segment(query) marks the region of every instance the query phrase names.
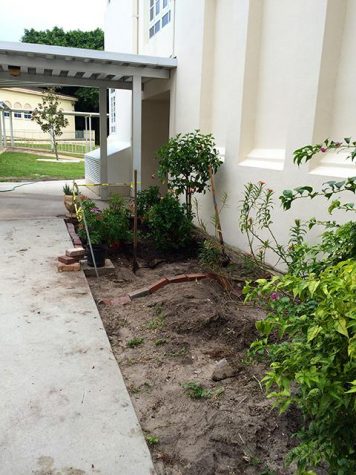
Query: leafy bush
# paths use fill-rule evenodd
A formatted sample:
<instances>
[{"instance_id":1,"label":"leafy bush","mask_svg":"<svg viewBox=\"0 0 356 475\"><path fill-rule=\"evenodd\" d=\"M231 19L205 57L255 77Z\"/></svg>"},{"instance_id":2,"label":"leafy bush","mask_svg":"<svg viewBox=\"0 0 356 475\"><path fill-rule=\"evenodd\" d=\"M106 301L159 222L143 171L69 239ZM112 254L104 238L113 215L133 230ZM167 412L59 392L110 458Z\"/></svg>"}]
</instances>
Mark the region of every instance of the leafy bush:
<instances>
[{"instance_id":1,"label":"leafy bush","mask_svg":"<svg viewBox=\"0 0 356 475\"><path fill-rule=\"evenodd\" d=\"M185 193L187 214L191 215L192 207L191 197L193 193L205 193L209 185L209 166L215 174L221 163L218 152L215 146L214 140L211 134L205 135L196 130L195 132L184 134L179 134L171 139L159 149L158 154L159 161L158 174L162 180L166 180L169 175L169 185L179 194Z\"/></svg>"},{"instance_id":2,"label":"leafy bush","mask_svg":"<svg viewBox=\"0 0 356 475\"><path fill-rule=\"evenodd\" d=\"M340 226L334 222L321 223L325 229L321 235L320 242L314 245L307 244L302 238L300 242L290 246L290 251L289 272L293 274L302 276L311 273L319 273L328 267L336 264L341 261L351 258L356 258L356 222L350 221ZM314 220L309 220L308 225L309 230L314 224Z\"/></svg>"},{"instance_id":3,"label":"leafy bush","mask_svg":"<svg viewBox=\"0 0 356 475\"><path fill-rule=\"evenodd\" d=\"M151 207L147 215L149 232L148 230L149 237L153 240L157 247L162 250L175 250L183 248L191 242L192 236L192 222L186 215L183 207L180 203L177 198L170 194L166 194L158 203Z\"/></svg>"},{"instance_id":4,"label":"leafy bush","mask_svg":"<svg viewBox=\"0 0 356 475\"><path fill-rule=\"evenodd\" d=\"M319 195L329 200L339 193L348 192L356 193L356 177L354 176L338 182L332 180L325 183L320 191L314 189L310 186L303 186L290 190L284 190L280 198L282 205L285 210L290 209L293 202L297 199L303 199L307 198L312 199ZM350 137L346 137L341 141L337 141L326 139L323 143L314 145L306 145L294 151L294 163L300 165L309 161L316 155L320 153L326 153L334 149L337 153L346 151L350 154L346 157L354 162L356 159L356 141L352 141ZM356 211L356 209L353 202L342 203L339 199L335 199L331 203L328 209L330 214L336 209L341 209L347 211Z\"/></svg>"},{"instance_id":5,"label":"leafy bush","mask_svg":"<svg viewBox=\"0 0 356 475\"><path fill-rule=\"evenodd\" d=\"M356 257L356 223L351 221L341 226L334 221L318 221L315 217L303 222L299 219L295 219L294 225L289 229L289 241L285 246L277 240L273 226L273 209L275 204L273 199L274 191L266 187L265 183L260 181L256 184L252 183L245 184L245 191L240 212L240 230L246 234L251 253L257 263L263 266L267 250L277 255L277 263L283 262L290 273L297 275L306 275L311 272L320 272L328 266L349 258ZM319 242L312 246L306 242L307 233L316 226L320 226L322 230Z\"/></svg>"},{"instance_id":6,"label":"leafy bush","mask_svg":"<svg viewBox=\"0 0 356 475\"><path fill-rule=\"evenodd\" d=\"M302 411L305 417L305 425L298 435L301 443L290 453L290 460L296 460L301 473L326 461L332 474L356 474L356 464L354 443L356 435L356 405L355 400L356 380L356 309L354 301L356 286L356 260L346 260L326 269L320 275L312 274L305 278L288 274L282 277L274 277L269 281L263 279L257 280L257 286L247 285L244 290L247 300L257 301L267 309L269 313L265 319L255 324L263 338L252 344L252 351L257 352L266 352L271 360L271 366L263 381L266 385L269 398L274 398L281 411L285 411L291 404L296 404Z\"/></svg>"},{"instance_id":7,"label":"leafy bush","mask_svg":"<svg viewBox=\"0 0 356 475\"><path fill-rule=\"evenodd\" d=\"M147 214L151 207L159 203L161 196L158 186L151 186L145 190L139 191L137 194L137 213L139 217L143 217Z\"/></svg>"},{"instance_id":8,"label":"leafy bush","mask_svg":"<svg viewBox=\"0 0 356 475\"><path fill-rule=\"evenodd\" d=\"M109 207L103 211L103 223L104 227L105 241L110 245L114 243L129 241L131 237L129 213L125 205L123 198L118 195L111 196L109 203Z\"/></svg>"},{"instance_id":9,"label":"leafy bush","mask_svg":"<svg viewBox=\"0 0 356 475\"><path fill-rule=\"evenodd\" d=\"M87 238L83 218L84 213L89 233L92 244L112 244L116 242L120 242L129 240L131 235L130 228L129 214L123 200L120 196L116 195L110 199L108 208L103 211L96 207L95 202L89 199L83 200L78 215L79 223L78 234L82 241L86 242Z\"/></svg>"}]
</instances>

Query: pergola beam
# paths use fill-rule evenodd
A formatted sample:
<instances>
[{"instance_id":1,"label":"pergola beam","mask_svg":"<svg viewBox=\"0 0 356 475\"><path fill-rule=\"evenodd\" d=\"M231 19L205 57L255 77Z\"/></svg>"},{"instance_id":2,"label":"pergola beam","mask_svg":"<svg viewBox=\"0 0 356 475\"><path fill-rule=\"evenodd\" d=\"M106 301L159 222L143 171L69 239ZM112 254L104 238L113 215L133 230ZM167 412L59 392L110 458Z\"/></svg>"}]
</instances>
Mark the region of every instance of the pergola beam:
<instances>
[{"instance_id":1,"label":"pergola beam","mask_svg":"<svg viewBox=\"0 0 356 475\"><path fill-rule=\"evenodd\" d=\"M110 87L116 89L121 89L132 90L132 83L128 82L110 80L112 81L97 79L88 79L76 77L46 76L33 74L23 73L16 78L10 76L8 72L0 72L0 87L17 87L26 86L30 87L39 86L51 86L55 85L60 86L70 86L93 87Z\"/></svg>"},{"instance_id":2,"label":"pergola beam","mask_svg":"<svg viewBox=\"0 0 356 475\"><path fill-rule=\"evenodd\" d=\"M82 61L76 60L48 59L40 57L32 58L26 55L11 55L0 53L0 64L1 64L13 67L28 68L29 67L38 68L44 71L45 69L53 70L68 71L68 74L79 72L97 74L102 74L104 70L106 75L107 74L127 76L139 75L154 78L158 78L169 79L169 71L165 69L154 68L142 66L126 66L113 64L109 62L105 63L85 63Z\"/></svg>"},{"instance_id":3,"label":"pergola beam","mask_svg":"<svg viewBox=\"0 0 356 475\"><path fill-rule=\"evenodd\" d=\"M8 42L0 42L0 51L10 54L32 55L34 57L39 55L54 60L66 58L70 59L75 58L87 63L99 61L109 63L123 63L132 64L140 66L145 65L153 67L172 68L176 68L176 60L172 58L140 55L124 53L118 53L98 50L94 50L79 48L62 47L49 45L22 43Z\"/></svg>"}]
</instances>

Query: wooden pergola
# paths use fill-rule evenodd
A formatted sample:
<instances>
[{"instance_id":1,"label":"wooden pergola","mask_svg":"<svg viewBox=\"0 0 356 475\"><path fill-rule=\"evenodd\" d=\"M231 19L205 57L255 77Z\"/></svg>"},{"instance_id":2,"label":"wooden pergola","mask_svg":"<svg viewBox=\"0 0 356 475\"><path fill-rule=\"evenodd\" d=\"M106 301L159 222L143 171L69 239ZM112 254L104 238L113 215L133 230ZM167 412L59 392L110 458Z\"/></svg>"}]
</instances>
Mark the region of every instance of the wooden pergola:
<instances>
[{"instance_id":1,"label":"wooden pergola","mask_svg":"<svg viewBox=\"0 0 356 475\"><path fill-rule=\"evenodd\" d=\"M107 88L132 90L132 145L133 169L137 170L137 180L141 183L141 150L142 92L147 82L158 79L169 79L171 71L177 67L177 59L117 53L93 50L22 43L0 42L0 87L29 87L70 86L93 87L99 89L100 139L100 180L103 184L108 182L107 144ZM103 187L102 196L107 188Z\"/></svg>"}]
</instances>

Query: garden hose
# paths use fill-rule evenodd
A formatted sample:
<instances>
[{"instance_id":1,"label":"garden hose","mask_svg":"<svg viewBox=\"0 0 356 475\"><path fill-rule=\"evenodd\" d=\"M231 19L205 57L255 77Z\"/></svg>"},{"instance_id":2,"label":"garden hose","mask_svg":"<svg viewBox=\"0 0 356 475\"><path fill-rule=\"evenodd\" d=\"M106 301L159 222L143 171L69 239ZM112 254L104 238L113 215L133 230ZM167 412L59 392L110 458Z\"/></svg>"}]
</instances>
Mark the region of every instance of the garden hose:
<instances>
[{"instance_id":1,"label":"garden hose","mask_svg":"<svg viewBox=\"0 0 356 475\"><path fill-rule=\"evenodd\" d=\"M6 190L0 190L0 192L10 192L15 190L16 188L24 186L29 185L36 183L40 183L38 182L29 182L27 183L23 183L15 185L10 189Z\"/></svg>"}]
</instances>

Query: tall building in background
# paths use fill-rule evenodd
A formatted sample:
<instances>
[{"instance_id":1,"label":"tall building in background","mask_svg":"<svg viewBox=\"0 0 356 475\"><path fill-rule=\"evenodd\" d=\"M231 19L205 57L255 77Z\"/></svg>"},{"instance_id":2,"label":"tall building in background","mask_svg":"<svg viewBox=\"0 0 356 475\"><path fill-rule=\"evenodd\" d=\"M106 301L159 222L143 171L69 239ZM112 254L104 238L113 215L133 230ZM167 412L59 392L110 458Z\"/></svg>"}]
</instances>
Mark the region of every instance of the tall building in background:
<instances>
[{"instance_id":1,"label":"tall building in background","mask_svg":"<svg viewBox=\"0 0 356 475\"><path fill-rule=\"evenodd\" d=\"M155 152L169 136L198 129L213 134L225 160L216 179L219 193L227 193L229 206L222 214L222 224L228 243L246 249L246 243L237 228L238 206L246 182L266 181L278 196L283 189L306 184L317 187L327 180L355 175L355 166L341 154L326 154L299 168L293 164L293 151L306 144L317 143L328 137L336 139L354 135L355 130L356 78L356 44L354 40L356 25L356 2L351 0L175 0L108 0L105 27L105 50L155 56L177 57L178 64L169 81L156 81L145 84L142 96L142 183L144 187L155 183ZM110 94L110 141L131 144L131 92L112 90ZM304 203L296 203L292 212L286 213L276 207L277 220L284 220L277 237L285 241L288 227L296 217L309 217L311 213ZM198 196L201 216L209 223L212 212L210 195ZM312 201L313 214L326 218L323 204Z\"/></svg>"}]
</instances>

